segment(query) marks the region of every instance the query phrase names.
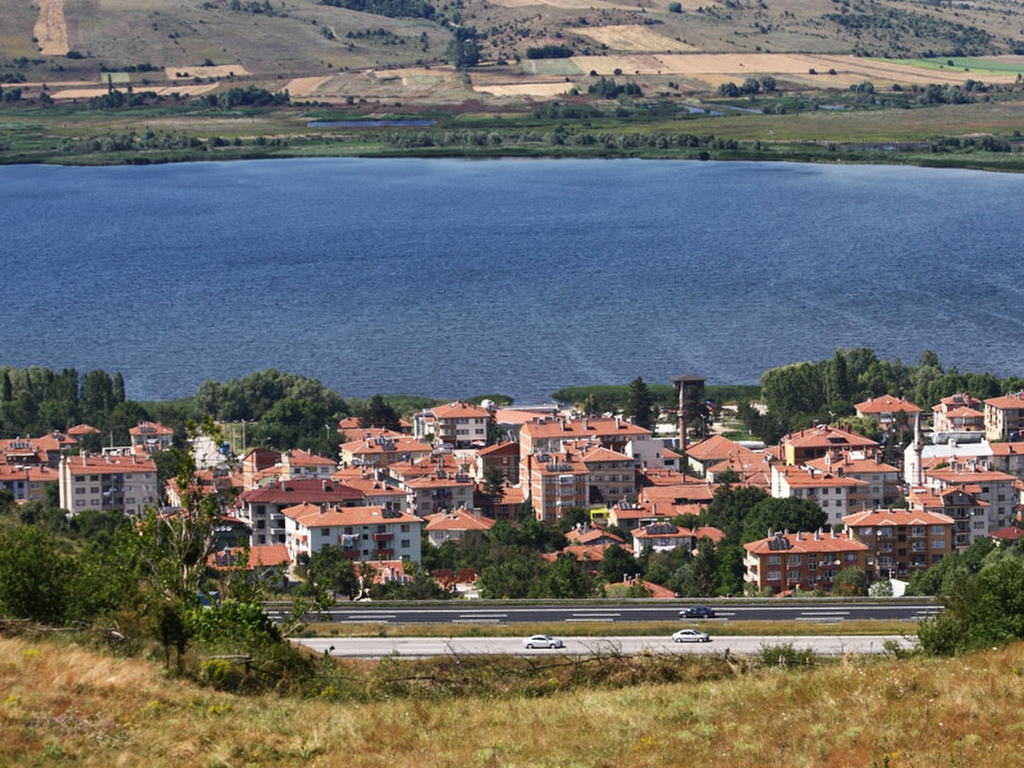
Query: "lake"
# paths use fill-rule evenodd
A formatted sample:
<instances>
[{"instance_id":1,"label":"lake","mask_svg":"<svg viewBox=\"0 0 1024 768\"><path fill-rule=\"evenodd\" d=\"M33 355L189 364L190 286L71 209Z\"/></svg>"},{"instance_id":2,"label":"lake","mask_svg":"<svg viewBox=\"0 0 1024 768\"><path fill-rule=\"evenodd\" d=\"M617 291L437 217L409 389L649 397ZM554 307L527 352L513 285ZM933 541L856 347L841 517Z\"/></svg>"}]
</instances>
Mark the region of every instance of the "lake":
<instances>
[{"instance_id":1,"label":"lake","mask_svg":"<svg viewBox=\"0 0 1024 768\"><path fill-rule=\"evenodd\" d=\"M674 374L693 373L713 383L756 383L767 367L829 357L840 347L871 346L881 357L915 365L924 349L934 349L944 366L1005 376L1024 374L1024 283L1020 255L1024 223L1024 175L899 167L624 160L523 160L311 159L92 168L39 166L0 166L0 203L5 214L2 265L6 319L0 339L0 364L122 371L129 398L144 400L190 396L204 379L228 380L270 367L316 377L345 397L403 393L455 398L507 393L521 403L544 401L560 386L628 382L669 383Z\"/></svg>"}]
</instances>

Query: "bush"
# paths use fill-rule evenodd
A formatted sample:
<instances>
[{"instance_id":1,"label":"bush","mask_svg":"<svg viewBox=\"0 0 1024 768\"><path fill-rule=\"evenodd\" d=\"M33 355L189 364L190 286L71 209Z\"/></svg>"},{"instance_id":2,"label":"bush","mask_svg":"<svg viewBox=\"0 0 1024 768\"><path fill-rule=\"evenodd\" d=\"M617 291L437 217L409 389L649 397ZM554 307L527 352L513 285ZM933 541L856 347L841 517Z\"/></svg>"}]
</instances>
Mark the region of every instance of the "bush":
<instances>
[{"instance_id":1,"label":"bush","mask_svg":"<svg viewBox=\"0 0 1024 768\"><path fill-rule=\"evenodd\" d=\"M815 656L813 650L809 649L799 650L794 647L792 642L772 645L761 645L756 657L763 666L774 667L808 667L814 664Z\"/></svg>"}]
</instances>

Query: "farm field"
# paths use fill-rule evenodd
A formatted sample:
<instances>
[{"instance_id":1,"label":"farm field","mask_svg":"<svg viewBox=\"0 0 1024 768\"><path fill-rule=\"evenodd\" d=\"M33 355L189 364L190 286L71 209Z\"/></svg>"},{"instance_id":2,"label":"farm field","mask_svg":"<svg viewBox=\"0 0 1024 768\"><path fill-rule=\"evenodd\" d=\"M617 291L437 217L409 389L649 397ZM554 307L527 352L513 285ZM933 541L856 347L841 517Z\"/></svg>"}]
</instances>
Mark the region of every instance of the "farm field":
<instances>
[{"instance_id":1,"label":"farm field","mask_svg":"<svg viewBox=\"0 0 1024 768\"><path fill-rule=\"evenodd\" d=\"M83 5L47 0L31 7L0 0L7 21L0 43L0 125L0 162L86 161L55 150L108 144L107 135L155 130L180 131L200 141L230 138L245 156L417 150L364 132L310 132L305 123L343 114L346 119L437 116L437 131L470 124L500 135L511 124L549 132L560 118L574 134L572 120L615 117L606 127L624 134L691 131L779 148L785 142L871 145L890 142L969 141L993 133L997 144L1017 151L1024 91L1024 28L1017 5L1003 0L981 7L906 6L895 2L838 6L830 0L784 0L778 4L736 0L720 3L651 1L629 4L609 0L532 2L467 0L456 9L447 5L427 17L366 13L313 0L208 0L197 6L178 0L113 0ZM291 103L231 114L220 99L241 89L287 94ZM478 59L469 66L453 66L449 51L456 29L474 34ZM565 154L547 142L517 147L508 139L500 145L513 154ZM764 92L723 97L723 92L752 84ZM88 161L121 162L130 155L100 157L93 151ZM986 164L1008 168L1007 158L988 158ZM194 152L176 154L177 159L199 159Z\"/></svg>"}]
</instances>

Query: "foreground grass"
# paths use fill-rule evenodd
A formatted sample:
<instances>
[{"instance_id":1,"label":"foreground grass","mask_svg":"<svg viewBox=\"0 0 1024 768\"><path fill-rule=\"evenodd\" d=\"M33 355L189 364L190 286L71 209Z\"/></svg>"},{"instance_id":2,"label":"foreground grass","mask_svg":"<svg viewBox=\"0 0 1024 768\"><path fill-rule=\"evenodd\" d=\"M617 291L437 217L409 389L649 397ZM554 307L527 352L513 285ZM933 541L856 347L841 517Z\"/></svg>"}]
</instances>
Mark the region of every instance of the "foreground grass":
<instances>
[{"instance_id":1,"label":"foreground grass","mask_svg":"<svg viewBox=\"0 0 1024 768\"><path fill-rule=\"evenodd\" d=\"M499 661L443 660L422 663L389 659L377 665L341 663L345 685L360 695L348 698L329 688L308 700L267 695L242 697L167 678L159 664L19 638L0 638L0 763L5 765L292 766L664 766L680 759L719 766L954 766L1019 764L1024 742L1024 643L960 659L849 657L804 668L765 667L752 660L682 657L667 674L666 662L652 658L600 660L600 668L617 677L616 685L566 686L566 664L555 660ZM460 694L457 682L488 677L493 683ZM528 677L530 685L518 685L516 676Z\"/></svg>"}]
</instances>

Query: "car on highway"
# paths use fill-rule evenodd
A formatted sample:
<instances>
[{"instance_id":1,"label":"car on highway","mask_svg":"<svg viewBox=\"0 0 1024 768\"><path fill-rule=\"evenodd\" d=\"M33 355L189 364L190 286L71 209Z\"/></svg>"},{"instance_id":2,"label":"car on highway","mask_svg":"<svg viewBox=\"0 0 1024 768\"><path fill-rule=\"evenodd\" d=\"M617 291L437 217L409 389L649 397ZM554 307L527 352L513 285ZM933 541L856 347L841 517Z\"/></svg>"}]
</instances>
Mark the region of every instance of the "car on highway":
<instances>
[{"instance_id":1,"label":"car on highway","mask_svg":"<svg viewBox=\"0 0 1024 768\"><path fill-rule=\"evenodd\" d=\"M523 644L527 649L542 648L555 649L564 647L563 641L557 638L544 634L537 634L524 639Z\"/></svg>"},{"instance_id":2,"label":"car on highway","mask_svg":"<svg viewBox=\"0 0 1024 768\"><path fill-rule=\"evenodd\" d=\"M701 643L710 642L712 638L706 633L691 629L684 629L676 632L672 635L673 641L677 643L686 642L697 642Z\"/></svg>"},{"instance_id":3,"label":"car on highway","mask_svg":"<svg viewBox=\"0 0 1024 768\"><path fill-rule=\"evenodd\" d=\"M714 618L715 614L714 610L708 606L704 605L697 605L695 606L691 606L681 611L680 612L680 618Z\"/></svg>"}]
</instances>

